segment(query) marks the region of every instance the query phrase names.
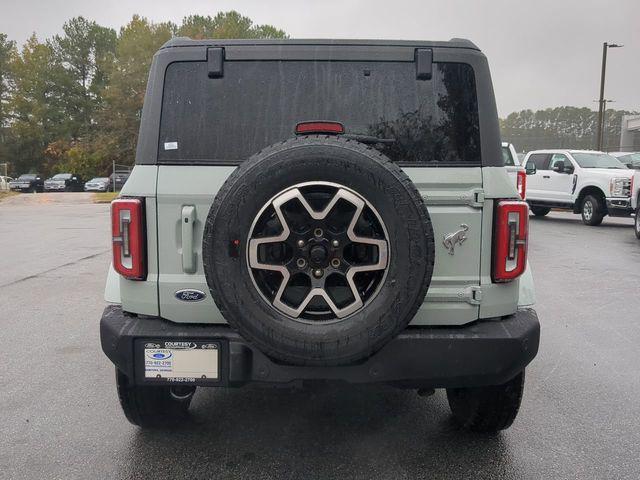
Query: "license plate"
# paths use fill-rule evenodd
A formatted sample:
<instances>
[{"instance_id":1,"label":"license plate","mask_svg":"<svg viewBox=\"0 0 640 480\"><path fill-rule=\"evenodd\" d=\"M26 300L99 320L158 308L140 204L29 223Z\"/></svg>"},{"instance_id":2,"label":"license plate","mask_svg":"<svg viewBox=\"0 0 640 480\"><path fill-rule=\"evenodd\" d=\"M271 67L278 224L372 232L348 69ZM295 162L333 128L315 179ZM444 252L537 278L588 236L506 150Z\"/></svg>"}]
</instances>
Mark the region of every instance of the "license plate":
<instances>
[{"instance_id":1,"label":"license plate","mask_svg":"<svg viewBox=\"0 0 640 480\"><path fill-rule=\"evenodd\" d=\"M149 380L154 379L172 382L186 382L191 383L200 381L215 380L219 378L220 349L218 343L212 342L168 341L160 342L145 342L144 347L144 377Z\"/></svg>"}]
</instances>

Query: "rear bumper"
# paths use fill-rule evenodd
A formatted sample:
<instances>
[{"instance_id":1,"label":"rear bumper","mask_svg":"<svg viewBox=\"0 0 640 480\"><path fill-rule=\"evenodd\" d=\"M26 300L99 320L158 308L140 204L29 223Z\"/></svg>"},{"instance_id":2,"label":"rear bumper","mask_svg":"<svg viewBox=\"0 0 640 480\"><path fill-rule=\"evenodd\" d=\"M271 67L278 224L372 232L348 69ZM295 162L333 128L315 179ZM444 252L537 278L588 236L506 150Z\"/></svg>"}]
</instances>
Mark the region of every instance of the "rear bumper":
<instances>
[{"instance_id":1,"label":"rear bumper","mask_svg":"<svg viewBox=\"0 0 640 480\"><path fill-rule=\"evenodd\" d=\"M302 380L333 380L354 383L391 383L413 387L432 388L492 385L504 383L521 371L532 361L538 351L540 328L536 312L531 309L522 309L505 318L479 321L464 327L409 327L371 357L358 364L335 367L314 367L283 365L266 356L242 338L236 331L225 325L207 325L179 324L157 318L132 316L122 311L121 307L112 305L105 309L100 324L101 344L104 352L115 365L136 383L145 383L141 355L137 354L134 347L144 341L169 340L218 341L221 345L220 373L219 386L238 386L253 382L284 384Z\"/></svg>"}]
</instances>

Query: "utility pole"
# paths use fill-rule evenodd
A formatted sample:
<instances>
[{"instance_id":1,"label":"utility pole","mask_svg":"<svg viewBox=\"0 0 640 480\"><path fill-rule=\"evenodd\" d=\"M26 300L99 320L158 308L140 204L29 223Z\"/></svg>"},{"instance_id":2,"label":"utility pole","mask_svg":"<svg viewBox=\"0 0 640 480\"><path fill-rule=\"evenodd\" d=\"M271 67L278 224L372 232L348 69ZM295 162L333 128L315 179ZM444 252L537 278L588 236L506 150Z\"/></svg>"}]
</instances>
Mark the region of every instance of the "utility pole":
<instances>
[{"instance_id":1,"label":"utility pole","mask_svg":"<svg viewBox=\"0 0 640 480\"><path fill-rule=\"evenodd\" d=\"M116 173L115 165L116 167L115 161L113 161L112 164L112 191L115 192L116 190L116 176L115 171Z\"/></svg>"},{"instance_id":2,"label":"utility pole","mask_svg":"<svg viewBox=\"0 0 640 480\"><path fill-rule=\"evenodd\" d=\"M601 100L594 100L594 102L598 102L602 107L602 115L599 115L598 120L598 133L600 140L600 146L596 145L596 150L602 151L604 146L603 144L606 135L605 122L607 103L612 103L616 100L606 99Z\"/></svg>"},{"instance_id":3,"label":"utility pole","mask_svg":"<svg viewBox=\"0 0 640 480\"><path fill-rule=\"evenodd\" d=\"M618 48L624 46L621 44L610 44L604 41L603 45L600 88L599 105L596 139L596 150L602 150L604 116L605 106L606 102L604 98L605 80L607 54L608 48Z\"/></svg>"}]
</instances>

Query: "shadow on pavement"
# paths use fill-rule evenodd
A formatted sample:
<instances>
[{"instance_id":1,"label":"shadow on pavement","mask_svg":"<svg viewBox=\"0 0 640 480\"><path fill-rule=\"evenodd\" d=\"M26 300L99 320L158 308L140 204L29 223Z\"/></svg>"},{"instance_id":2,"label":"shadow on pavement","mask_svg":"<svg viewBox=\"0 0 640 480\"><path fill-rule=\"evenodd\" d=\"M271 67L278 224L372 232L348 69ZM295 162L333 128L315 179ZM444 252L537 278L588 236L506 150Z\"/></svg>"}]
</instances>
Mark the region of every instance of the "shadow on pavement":
<instances>
[{"instance_id":1,"label":"shadow on pavement","mask_svg":"<svg viewBox=\"0 0 640 480\"><path fill-rule=\"evenodd\" d=\"M183 425L173 429L137 431L132 438L127 465L129 472L121 472L123 476L135 476L158 469L170 477L214 478L218 475L247 478L408 478L443 476L454 478L486 476L501 478L505 476L520 478L524 475L512 464L505 433L492 436L470 434L462 431L452 422L443 391L425 400L412 391L397 390L390 387L333 385L318 391L309 390L287 391L249 387L242 389L200 390L194 399L192 418Z\"/></svg>"}]
</instances>

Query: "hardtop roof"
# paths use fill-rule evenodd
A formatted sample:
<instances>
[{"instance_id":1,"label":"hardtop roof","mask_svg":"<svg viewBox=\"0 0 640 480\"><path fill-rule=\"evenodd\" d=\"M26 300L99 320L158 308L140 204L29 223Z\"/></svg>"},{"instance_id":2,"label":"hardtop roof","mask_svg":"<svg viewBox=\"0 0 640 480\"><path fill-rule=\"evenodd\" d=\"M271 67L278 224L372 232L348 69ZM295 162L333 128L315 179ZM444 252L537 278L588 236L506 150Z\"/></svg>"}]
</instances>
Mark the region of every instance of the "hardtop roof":
<instances>
[{"instance_id":1,"label":"hardtop roof","mask_svg":"<svg viewBox=\"0 0 640 480\"><path fill-rule=\"evenodd\" d=\"M304 45L308 46L317 45L344 46L398 46L428 48L428 47L447 48L463 48L481 51L474 43L469 40L460 38L454 38L448 41L408 40L377 40L355 39L204 39L198 40L185 37L174 37L165 43L160 49L183 47L206 46L231 46L288 45Z\"/></svg>"},{"instance_id":2,"label":"hardtop roof","mask_svg":"<svg viewBox=\"0 0 640 480\"><path fill-rule=\"evenodd\" d=\"M605 154L606 152L599 151L595 150L581 149L539 149L537 150L533 150L527 153L530 154L537 153L535 154L544 153L542 154L551 153L580 153L601 154Z\"/></svg>"}]
</instances>

